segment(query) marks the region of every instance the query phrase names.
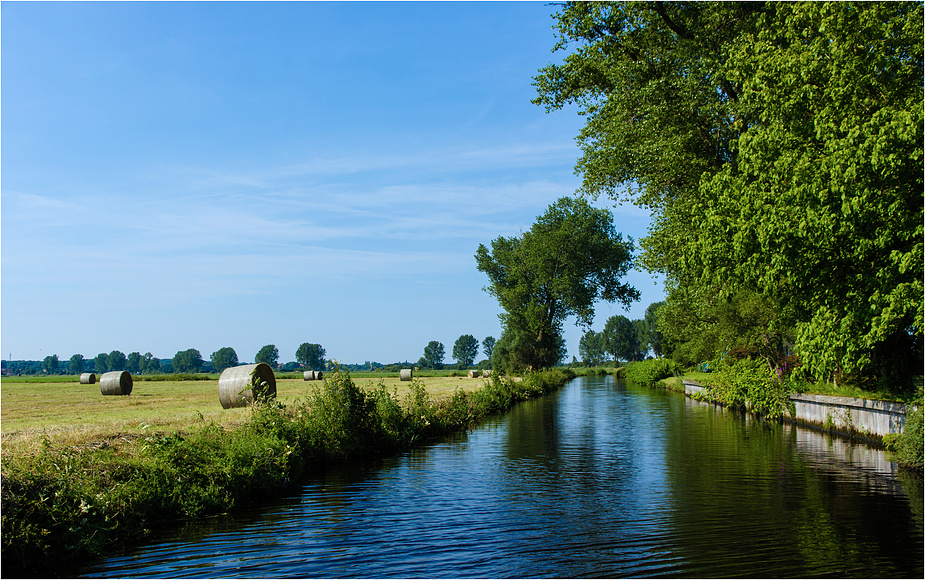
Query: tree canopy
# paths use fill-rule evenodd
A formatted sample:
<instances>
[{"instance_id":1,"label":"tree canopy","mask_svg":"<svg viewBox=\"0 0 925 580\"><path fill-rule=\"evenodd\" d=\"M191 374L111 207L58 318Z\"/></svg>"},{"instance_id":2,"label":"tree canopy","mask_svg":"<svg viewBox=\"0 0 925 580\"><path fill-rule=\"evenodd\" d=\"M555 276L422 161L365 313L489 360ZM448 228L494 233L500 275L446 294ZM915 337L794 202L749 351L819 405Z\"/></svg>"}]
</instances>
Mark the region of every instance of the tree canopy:
<instances>
[{"instance_id":1,"label":"tree canopy","mask_svg":"<svg viewBox=\"0 0 925 580\"><path fill-rule=\"evenodd\" d=\"M593 208L585 199L564 197L549 207L523 236L497 238L491 242L491 250L480 243L476 256L478 269L488 275L490 284L485 290L497 298L504 312L499 316L506 330L516 330L520 339L509 342L527 349L520 355L527 368L544 368L554 366L561 358L561 331L564 320L571 315L575 315L581 325L590 326L594 316L594 305L599 299L628 305L639 297L638 291L621 280L632 265L633 241L616 232L611 213L604 209Z\"/></svg>"},{"instance_id":2,"label":"tree canopy","mask_svg":"<svg viewBox=\"0 0 925 580\"><path fill-rule=\"evenodd\" d=\"M178 351L172 359L172 364L175 372L180 373L198 373L204 362L200 352L196 349L188 349L184 351Z\"/></svg>"},{"instance_id":3,"label":"tree canopy","mask_svg":"<svg viewBox=\"0 0 925 580\"><path fill-rule=\"evenodd\" d=\"M652 211L651 234L642 240L641 263L651 271L665 273L669 283L668 305L696 297L715 303L753 295L777 312L764 331L788 334L808 376L820 379L836 375L887 374L913 360L920 373L923 314L923 3L777 3L658 2L654 3L567 3L557 15L558 49L569 52L562 63L546 66L536 78L537 102L552 110L574 103L588 121L577 138L583 151L577 165L582 193L630 200Z\"/></svg>"},{"instance_id":4,"label":"tree canopy","mask_svg":"<svg viewBox=\"0 0 925 580\"><path fill-rule=\"evenodd\" d=\"M435 341L430 341L424 350L423 360L429 368L438 369L442 367L445 356L445 347L441 342L434 340Z\"/></svg>"},{"instance_id":5,"label":"tree canopy","mask_svg":"<svg viewBox=\"0 0 925 580\"><path fill-rule=\"evenodd\" d=\"M494 337L488 336L481 342L482 346L483 352L488 360L491 360L496 341Z\"/></svg>"},{"instance_id":6,"label":"tree canopy","mask_svg":"<svg viewBox=\"0 0 925 580\"><path fill-rule=\"evenodd\" d=\"M210 359L214 372L220 373L226 369L237 366L239 363L238 357L235 350L231 347L222 347L211 354Z\"/></svg>"},{"instance_id":7,"label":"tree canopy","mask_svg":"<svg viewBox=\"0 0 925 580\"><path fill-rule=\"evenodd\" d=\"M313 369L324 369L326 351L320 344L306 343L301 344L296 351L296 360L303 366Z\"/></svg>"},{"instance_id":8,"label":"tree canopy","mask_svg":"<svg viewBox=\"0 0 925 580\"><path fill-rule=\"evenodd\" d=\"M82 373L85 365L85 360L82 354L75 354L70 357L69 362L69 368L70 372L74 374L78 374Z\"/></svg>"},{"instance_id":9,"label":"tree canopy","mask_svg":"<svg viewBox=\"0 0 925 580\"><path fill-rule=\"evenodd\" d=\"M267 363L271 368L276 368L278 363L279 355L278 349L275 345L269 344L262 347L255 356L255 363Z\"/></svg>"},{"instance_id":10,"label":"tree canopy","mask_svg":"<svg viewBox=\"0 0 925 580\"><path fill-rule=\"evenodd\" d=\"M478 354L479 344L478 340L470 334L466 334L459 337L454 345L452 353L453 357L461 367L467 367L473 364L475 359Z\"/></svg>"}]
</instances>

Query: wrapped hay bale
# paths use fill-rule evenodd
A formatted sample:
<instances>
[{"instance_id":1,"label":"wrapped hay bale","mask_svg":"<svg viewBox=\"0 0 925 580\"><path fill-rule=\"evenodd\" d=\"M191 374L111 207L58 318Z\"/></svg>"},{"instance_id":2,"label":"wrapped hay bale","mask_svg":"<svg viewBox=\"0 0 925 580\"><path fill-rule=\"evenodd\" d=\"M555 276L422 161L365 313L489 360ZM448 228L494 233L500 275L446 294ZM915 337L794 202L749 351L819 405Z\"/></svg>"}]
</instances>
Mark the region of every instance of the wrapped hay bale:
<instances>
[{"instance_id":1,"label":"wrapped hay bale","mask_svg":"<svg viewBox=\"0 0 925 580\"><path fill-rule=\"evenodd\" d=\"M219 381L219 399L223 408L241 407L253 404L256 399L262 397L272 398L276 396L276 383L275 376L270 366L265 363L253 364L227 368L221 373Z\"/></svg>"},{"instance_id":2,"label":"wrapped hay bale","mask_svg":"<svg viewBox=\"0 0 925 580\"><path fill-rule=\"evenodd\" d=\"M102 395L129 395L133 387L133 381L130 373L126 371L112 371L103 374L100 378L99 383Z\"/></svg>"},{"instance_id":3,"label":"wrapped hay bale","mask_svg":"<svg viewBox=\"0 0 925 580\"><path fill-rule=\"evenodd\" d=\"M469 371L468 372L468 378L479 378L481 373L477 370L471 370Z\"/></svg>"},{"instance_id":4,"label":"wrapped hay bale","mask_svg":"<svg viewBox=\"0 0 925 580\"><path fill-rule=\"evenodd\" d=\"M400 381L411 381L413 377L413 369L400 369Z\"/></svg>"},{"instance_id":5,"label":"wrapped hay bale","mask_svg":"<svg viewBox=\"0 0 925 580\"><path fill-rule=\"evenodd\" d=\"M489 378L491 374L491 371L486 369L482 371L482 377L485 378Z\"/></svg>"},{"instance_id":6,"label":"wrapped hay bale","mask_svg":"<svg viewBox=\"0 0 925 580\"><path fill-rule=\"evenodd\" d=\"M323 378L323 372L321 371L313 371L315 379L316 380L322 380Z\"/></svg>"},{"instance_id":7,"label":"wrapped hay bale","mask_svg":"<svg viewBox=\"0 0 925 580\"><path fill-rule=\"evenodd\" d=\"M311 381L315 380L315 371L304 371L303 376L303 380L307 381Z\"/></svg>"},{"instance_id":8,"label":"wrapped hay bale","mask_svg":"<svg viewBox=\"0 0 925 580\"><path fill-rule=\"evenodd\" d=\"M79 378L79 384L94 384L96 381L96 375L93 373L82 373Z\"/></svg>"}]
</instances>

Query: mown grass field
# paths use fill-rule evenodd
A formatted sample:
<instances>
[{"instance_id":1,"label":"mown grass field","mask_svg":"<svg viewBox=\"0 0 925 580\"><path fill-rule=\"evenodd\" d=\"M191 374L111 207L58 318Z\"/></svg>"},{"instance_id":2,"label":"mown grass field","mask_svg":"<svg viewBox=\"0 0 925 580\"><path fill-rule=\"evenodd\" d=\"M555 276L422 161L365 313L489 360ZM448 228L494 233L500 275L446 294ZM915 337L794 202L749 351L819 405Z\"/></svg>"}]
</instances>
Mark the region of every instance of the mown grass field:
<instances>
[{"instance_id":1,"label":"mown grass field","mask_svg":"<svg viewBox=\"0 0 925 580\"><path fill-rule=\"evenodd\" d=\"M55 376L52 381L37 382L33 379L4 378L0 384L0 426L3 454L31 453L47 439L53 445L86 445L119 438L130 438L155 432L173 432L212 422L227 427L242 424L251 412L248 408L222 409L218 397L218 375L212 380L146 381L136 380L129 396L102 396L98 384L80 385L76 375L70 381ZM423 384L430 398L436 401L452 395L455 390L473 391L483 387L488 380L454 376L430 376L415 379ZM308 398L313 390L322 388L324 382L287 378L277 380L278 401L287 404ZM377 389L381 383L392 394L403 400L412 383L400 381L397 375L382 377L358 373L350 375L354 382L363 389Z\"/></svg>"}]
</instances>

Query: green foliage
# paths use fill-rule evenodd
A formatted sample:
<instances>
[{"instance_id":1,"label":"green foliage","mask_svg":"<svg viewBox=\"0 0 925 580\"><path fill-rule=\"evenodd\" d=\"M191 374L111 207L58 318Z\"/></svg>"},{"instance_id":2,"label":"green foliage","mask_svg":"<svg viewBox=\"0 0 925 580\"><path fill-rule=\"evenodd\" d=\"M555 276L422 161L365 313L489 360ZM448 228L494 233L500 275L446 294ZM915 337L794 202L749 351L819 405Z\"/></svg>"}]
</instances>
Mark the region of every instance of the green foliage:
<instances>
[{"instance_id":1,"label":"green foliage","mask_svg":"<svg viewBox=\"0 0 925 580\"><path fill-rule=\"evenodd\" d=\"M132 374L137 374L143 370L142 366L143 362L142 355L136 351L129 354L127 358L126 363L125 370Z\"/></svg>"},{"instance_id":2,"label":"green foliage","mask_svg":"<svg viewBox=\"0 0 925 580\"><path fill-rule=\"evenodd\" d=\"M656 357L661 357L663 353L663 347L664 337L663 333L660 329L659 322L660 316L659 311L665 304L664 300L650 304L645 311L644 319L647 329L648 345L652 350Z\"/></svg>"},{"instance_id":3,"label":"green foliage","mask_svg":"<svg viewBox=\"0 0 925 580\"><path fill-rule=\"evenodd\" d=\"M505 329L516 333L520 364L533 369L553 367L561 360L559 345L562 324L568 316L575 315L581 324L589 327L593 320L595 302L599 299L628 305L640 295L634 288L620 281L632 265L633 240L625 241L615 229L611 212L594 208L584 200L564 197L549 207L521 237L499 237L491 242L491 250L480 244L476 254L478 269L488 275L491 284L485 289L497 298L504 311L500 316Z\"/></svg>"},{"instance_id":4,"label":"green foliage","mask_svg":"<svg viewBox=\"0 0 925 580\"><path fill-rule=\"evenodd\" d=\"M539 353L546 359L554 361L553 364L557 364L567 355L565 342L560 333L555 333L553 343L547 347L542 347L551 349L550 353L540 349L532 334L525 330L517 327L509 327L504 329L500 338L495 345L491 362L492 369L498 373L507 374L519 374L529 369L535 361Z\"/></svg>"},{"instance_id":5,"label":"green foliage","mask_svg":"<svg viewBox=\"0 0 925 580\"><path fill-rule=\"evenodd\" d=\"M108 371L120 371L125 370L127 359L126 355L120 351L115 350L106 355L106 365Z\"/></svg>"},{"instance_id":6,"label":"green foliage","mask_svg":"<svg viewBox=\"0 0 925 580\"><path fill-rule=\"evenodd\" d=\"M153 356L151 352L147 352L142 358L142 362L141 364L143 373L158 373L161 369L161 361Z\"/></svg>"},{"instance_id":7,"label":"green foliage","mask_svg":"<svg viewBox=\"0 0 925 580\"><path fill-rule=\"evenodd\" d=\"M626 380L641 386L653 387L657 384L659 380L673 376L681 370L673 360L667 359L650 359L645 361L631 362L625 368L625 376Z\"/></svg>"},{"instance_id":8,"label":"green foliage","mask_svg":"<svg viewBox=\"0 0 925 580\"><path fill-rule=\"evenodd\" d=\"M212 353L210 357L210 361L214 372L220 373L227 368L230 368L238 365L239 361L236 353L232 347L223 347Z\"/></svg>"},{"instance_id":9,"label":"green foliage","mask_svg":"<svg viewBox=\"0 0 925 580\"><path fill-rule=\"evenodd\" d=\"M75 374L79 374L83 372L85 364L85 360L82 354L75 354L70 357L69 364L69 369L70 373Z\"/></svg>"},{"instance_id":10,"label":"green foliage","mask_svg":"<svg viewBox=\"0 0 925 580\"><path fill-rule=\"evenodd\" d=\"M454 359L456 359L461 368L465 368L472 365L478 353L479 342L474 336L467 334L459 337L454 345L452 354Z\"/></svg>"},{"instance_id":11,"label":"green foliage","mask_svg":"<svg viewBox=\"0 0 925 580\"><path fill-rule=\"evenodd\" d=\"M496 342L495 338L491 336L487 336L482 342L483 352L488 360L492 358L494 347Z\"/></svg>"},{"instance_id":12,"label":"green foliage","mask_svg":"<svg viewBox=\"0 0 925 580\"><path fill-rule=\"evenodd\" d=\"M636 326L627 317L620 315L614 315L607 320L603 331L605 349L615 360L632 361L639 359L640 343Z\"/></svg>"},{"instance_id":13,"label":"green foliage","mask_svg":"<svg viewBox=\"0 0 925 580\"><path fill-rule=\"evenodd\" d=\"M261 347L255 357L255 363L266 363L272 368L276 368L278 363L279 355L278 349L275 345L269 344Z\"/></svg>"},{"instance_id":14,"label":"green foliage","mask_svg":"<svg viewBox=\"0 0 925 580\"><path fill-rule=\"evenodd\" d=\"M711 337L694 332L701 324L722 343L735 336L713 325L719 301L747 294L757 296L778 314L762 329L758 320L750 330L792 339L806 378L836 381L874 376L883 381L908 383L911 375L920 373L923 336L923 110L923 4L911 2L602 3L567 3L558 14L558 50L570 50L562 64L548 65L536 78L537 102L552 110L574 103L587 122L578 139L584 153L577 164L584 193L632 200L653 212L650 235L643 240L642 266L665 274L673 289L666 302L676 302L675 317L686 310L695 314L681 336L668 341L687 359L705 358L729 344L710 344Z\"/></svg>"},{"instance_id":15,"label":"green foliage","mask_svg":"<svg viewBox=\"0 0 925 580\"><path fill-rule=\"evenodd\" d=\"M445 349L443 344L438 341L430 341L424 350L423 360L426 366L432 369L438 369L442 368L445 355Z\"/></svg>"},{"instance_id":16,"label":"green foliage","mask_svg":"<svg viewBox=\"0 0 925 580\"><path fill-rule=\"evenodd\" d=\"M325 365L326 350L320 344L308 343L302 343L296 351L296 360L302 365L308 368L318 370L323 369Z\"/></svg>"},{"instance_id":17,"label":"green foliage","mask_svg":"<svg viewBox=\"0 0 925 580\"><path fill-rule=\"evenodd\" d=\"M906 421L902 432L898 437L894 437L890 440L884 437L884 442L893 453L894 460L902 467L921 473L925 467L925 450L923 446L925 442L925 432L923 428L923 394L920 386L914 403L907 406L907 412Z\"/></svg>"},{"instance_id":18,"label":"green foliage","mask_svg":"<svg viewBox=\"0 0 925 580\"><path fill-rule=\"evenodd\" d=\"M59 365L59 360L57 355L50 355L45 357L42 363L42 368L43 372L50 374L54 374L57 372Z\"/></svg>"},{"instance_id":19,"label":"green foliage","mask_svg":"<svg viewBox=\"0 0 925 580\"><path fill-rule=\"evenodd\" d=\"M795 390L788 377L779 375L770 369L764 360L746 358L732 363L724 362L706 380L706 398L729 407L742 408L772 418L778 418L792 412L789 394Z\"/></svg>"},{"instance_id":20,"label":"green foliage","mask_svg":"<svg viewBox=\"0 0 925 580\"><path fill-rule=\"evenodd\" d=\"M592 330L588 330L582 337L579 342L579 353L583 361L587 365L596 366L602 364L605 356L604 337L603 333L598 333Z\"/></svg>"},{"instance_id":21,"label":"green foliage","mask_svg":"<svg viewBox=\"0 0 925 580\"><path fill-rule=\"evenodd\" d=\"M173 358L172 361L174 372L181 373L198 373L203 364L203 360L201 355L197 349L189 349L184 351L178 351Z\"/></svg>"},{"instance_id":22,"label":"green foliage","mask_svg":"<svg viewBox=\"0 0 925 580\"><path fill-rule=\"evenodd\" d=\"M106 353L101 353L94 357L93 362L93 368L95 372L101 374L106 372L109 370L108 365L108 357Z\"/></svg>"}]
</instances>

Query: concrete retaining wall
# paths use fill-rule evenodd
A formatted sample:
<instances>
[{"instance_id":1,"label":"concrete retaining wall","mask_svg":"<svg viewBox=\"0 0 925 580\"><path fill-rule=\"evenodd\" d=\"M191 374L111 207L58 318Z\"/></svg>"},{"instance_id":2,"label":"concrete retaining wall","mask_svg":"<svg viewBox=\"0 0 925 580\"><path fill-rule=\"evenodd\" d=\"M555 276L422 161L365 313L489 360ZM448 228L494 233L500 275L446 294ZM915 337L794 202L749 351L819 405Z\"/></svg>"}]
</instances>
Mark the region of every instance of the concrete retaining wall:
<instances>
[{"instance_id":1,"label":"concrete retaining wall","mask_svg":"<svg viewBox=\"0 0 925 580\"><path fill-rule=\"evenodd\" d=\"M789 396L794 406L793 421L826 429L832 429L850 434L865 434L881 437L888 434L902 432L906 417L906 406L900 403L846 397L798 394ZM692 380L683 380L685 393L689 396L701 391L705 388Z\"/></svg>"},{"instance_id":2,"label":"concrete retaining wall","mask_svg":"<svg viewBox=\"0 0 925 580\"><path fill-rule=\"evenodd\" d=\"M900 403L845 397L818 395L799 395L789 396L794 406L794 419L803 422L826 428L833 428L844 431L865 433L880 437L892 433L900 433L903 429L906 417L906 406Z\"/></svg>"}]
</instances>

